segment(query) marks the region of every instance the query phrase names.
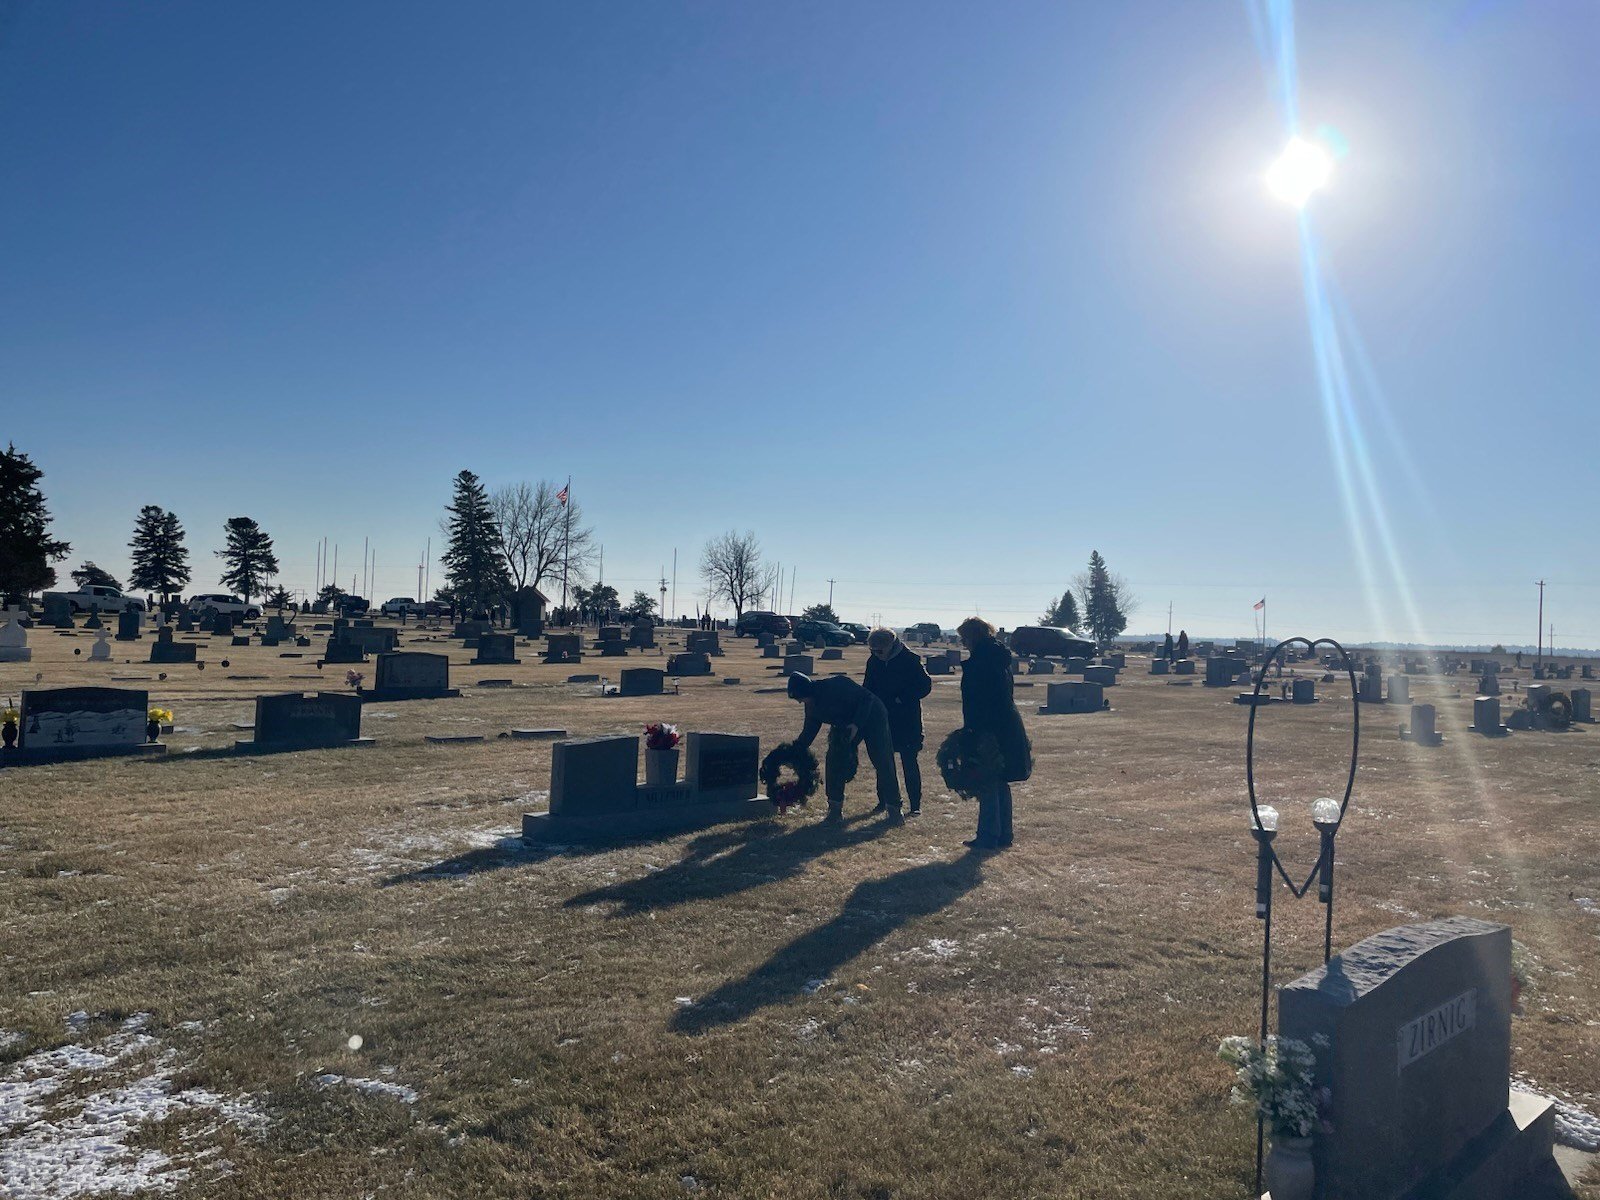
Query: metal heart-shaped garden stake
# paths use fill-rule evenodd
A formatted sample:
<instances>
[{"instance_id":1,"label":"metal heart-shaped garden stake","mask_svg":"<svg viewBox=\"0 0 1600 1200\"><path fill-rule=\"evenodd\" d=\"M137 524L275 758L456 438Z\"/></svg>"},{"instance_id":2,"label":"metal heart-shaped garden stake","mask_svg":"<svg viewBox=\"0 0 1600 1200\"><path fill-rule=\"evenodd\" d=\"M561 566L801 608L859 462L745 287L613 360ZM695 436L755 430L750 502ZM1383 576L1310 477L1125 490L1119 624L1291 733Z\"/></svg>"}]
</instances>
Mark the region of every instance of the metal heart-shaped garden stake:
<instances>
[{"instance_id":1,"label":"metal heart-shaped garden stake","mask_svg":"<svg viewBox=\"0 0 1600 1200\"><path fill-rule=\"evenodd\" d=\"M1314 882L1318 883L1318 899L1325 907L1324 964L1331 958L1331 936L1333 919L1335 842L1353 791L1359 752L1360 703L1354 665L1344 647L1330 637L1313 640L1295 636L1278 643L1264 659L1251 701L1247 732L1246 775L1251 814L1251 831L1257 843L1256 915L1263 923L1262 980L1259 1040L1264 1048L1268 1035L1269 1020L1273 877L1275 872L1297 900L1304 896ZM1348 776L1343 798L1336 804L1331 798L1317 800L1312 807L1313 822L1320 837L1320 853L1304 883L1297 886L1286 870L1275 846L1279 814L1270 806L1258 804L1255 787L1254 758L1255 722L1268 669L1289 646L1303 645L1314 660L1317 648L1326 644L1338 653L1350 682L1352 705L1352 739ZM1258 1113L1255 1195L1261 1194L1264 1147L1264 1121Z\"/></svg>"}]
</instances>

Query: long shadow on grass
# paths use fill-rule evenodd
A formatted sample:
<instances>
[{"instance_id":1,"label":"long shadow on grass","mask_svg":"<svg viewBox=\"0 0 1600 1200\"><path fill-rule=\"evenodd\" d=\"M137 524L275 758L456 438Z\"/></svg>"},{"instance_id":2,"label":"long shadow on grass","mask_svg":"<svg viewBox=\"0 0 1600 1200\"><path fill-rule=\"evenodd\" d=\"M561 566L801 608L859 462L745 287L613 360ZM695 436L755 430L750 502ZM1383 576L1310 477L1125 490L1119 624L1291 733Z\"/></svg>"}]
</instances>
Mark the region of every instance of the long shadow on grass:
<instances>
[{"instance_id":1,"label":"long shadow on grass","mask_svg":"<svg viewBox=\"0 0 1600 1200\"><path fill-rule=\"evenodd\" d=\"M863 882L855 888L836 917L778 950L768 960L740 979L728 982L688 1008L678 1010L669 1025L675 1032L695 1035L742 1020L764 1007L781 1003L799 994L809 981L826 978L910 920L940 911L980 884L983 853L970 852L952 862L912 867L884 878Z\"/></svg>"},{"instance_id":2,"label":"long shadow on grass","mask_svg":"<svg viewBox=\"0 0 1600 1200\"><path fill-rule=\"evenodd\" d=\"M681 860L662 870L574 895L563 906L570 908L609 902L618 904L610 917L619 918L700 900L723 898L799 875L809 861L825 853L866 843L883 835L891 827L882 821L856 821L843 828L814 822L791 828L774 821L762 821L733 830L704 835L690 842Z\"/></svg>"}]
</instances>

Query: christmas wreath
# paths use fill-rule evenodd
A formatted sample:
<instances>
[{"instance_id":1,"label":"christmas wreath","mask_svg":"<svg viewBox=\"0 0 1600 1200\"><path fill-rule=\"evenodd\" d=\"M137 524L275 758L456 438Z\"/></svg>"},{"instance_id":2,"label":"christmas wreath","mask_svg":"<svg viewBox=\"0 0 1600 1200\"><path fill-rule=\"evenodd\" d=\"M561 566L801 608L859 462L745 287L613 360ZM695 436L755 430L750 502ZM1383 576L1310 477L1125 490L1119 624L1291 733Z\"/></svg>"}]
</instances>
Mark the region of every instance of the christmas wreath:
<instances>
[{"instance_id":1,"label":"christmas wreath","mask_svg":"<svg viewBox=\"0 0 1600 1200\"><path fill-rule=\"evenodd\" d=\"M806 805L818 786L819 770L817 759L810 751L791 742L784 742L766 755L759 770L759 777L768 800L774 804L780 814L793 805Z\"/></svg>"},{"instance_id":2,"label":"christmas wreath","mask_svg":"<svg viewBox=\"0 0 1600 1200\"><path fill-rule=\"evenodd\" d=\"M994 734L962 728L954 731L944 740L937 753L936 760L945 786L951 791L967 799L974 799L993 790L1003 779L1005 760Z\"/></svg>"}]
</instances>

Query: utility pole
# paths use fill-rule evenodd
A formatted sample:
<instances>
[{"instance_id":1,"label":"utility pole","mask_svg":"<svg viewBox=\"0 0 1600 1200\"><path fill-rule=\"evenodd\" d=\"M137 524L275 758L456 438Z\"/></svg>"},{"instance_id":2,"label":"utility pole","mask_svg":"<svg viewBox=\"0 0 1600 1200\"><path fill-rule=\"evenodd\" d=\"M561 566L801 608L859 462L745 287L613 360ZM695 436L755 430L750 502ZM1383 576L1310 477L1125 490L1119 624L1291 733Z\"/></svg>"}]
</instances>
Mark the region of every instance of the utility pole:
<instances>
[{"instance_id":1,"label":"utility pole","mask_svg":"<svg viewBox=\"0 0 1600 1200\"><path fill-rule=\"evenodd\" d=\"M1541 579L1537 584L1539 591L1539 596L1538 647L1535 661L1542 662L1543 638L1544 627L1543 614L1544 590L1547 583Z\"/></svg>"},{"instance_id":2,"label":"utility pole","mask_svg":"<svg viewBox=\"0 0 1600 1200\"><path fill-rule=\"evenodd\" d=\"M1173 608L1173 603L1169 600L1169 617L1167 635L1170 637L1172 630Z\"/></svg>"},{"instance_id":3,"label":"utility pole","mask_svg":"<svg viewBox=\"0 0 1600 1200\"><path fill-rule=\"evenodd\" d=\"M668 585L664 565L663 565L659 582L661 612L660 616L663 623L667 620L666 607L668 589Z\"/></svg>"},{"instance_id":4,"label":"utility pole","mask_svg":"<svg viewBox=\"0 0 1600 1200\"><path fill-rule=\"evenodd\" d=\"M829 584L829 594L828 605L831 610L833 601L833 591L836 580L830 577L826 582Z\"/></svg>"},{"instance_id":5,"label":"utility pole","mask_svg":"<svg viewBox=\"0 0 1600 1200\"><path fill-rule=\"evenodd\" d=\"M676 586L677 564L678 552L675 547L674 552L672 579L672 597L673 619L676 620L676 614L677 610L676 601Z\"/></svg>"}]
</instances>

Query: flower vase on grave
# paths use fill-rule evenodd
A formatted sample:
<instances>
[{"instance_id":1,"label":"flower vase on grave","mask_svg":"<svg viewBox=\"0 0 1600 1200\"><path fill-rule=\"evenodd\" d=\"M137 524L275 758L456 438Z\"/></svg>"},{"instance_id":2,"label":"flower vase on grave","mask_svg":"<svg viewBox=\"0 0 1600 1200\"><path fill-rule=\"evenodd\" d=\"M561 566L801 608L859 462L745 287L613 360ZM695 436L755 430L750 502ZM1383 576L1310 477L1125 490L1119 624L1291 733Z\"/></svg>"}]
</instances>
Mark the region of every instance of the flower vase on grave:
<instances>
[{"instance_id":1,"label":"flower vase on grave","mask_svg":"<svg viewBox=\"0 0 1600 1200\"><path fill-rule=\"evenodd\" d=\"M653 787L671 786L676 783L680 752L677 748L660 750L645 749L645 762L646 784Z\"/></svg>"},{"instance_id":2,"label":"flower vase on grave","mask_svg":"<svg viewBox=\"0 0 1600 1200\"><path fill-rule=\"evenodd\" d=\"M18 726L16 721L8 719L0 727L0 739L3 739L4 747L8 749L14 749L18 736Z\"/></svg>"},{"instance_id":3,"label":"flower vase on grave","mask_svg":"<svg viewBox=\"0 0 1600 1200\"><path fill-rule=\"evenodd\" d=\"M147 736L147 741L152 744L158 742L161 731L160 723L154 719L147 720L146 732Z\"/></svg>"},{"instance_id":4,"label":"flower vase on grave","mask_svg":"<svg viewBox=\"0 0 1600 1200\"><path fill-rule=\"evenodd\" d=\"M1312 1141L1310 1136L1300 1137L1274 1134L1270 1150L1265 1163L1265 1182L1273 1200L1314 1200L1315 1168L1311 1153Z\"/></svg>"}]
</instances>

